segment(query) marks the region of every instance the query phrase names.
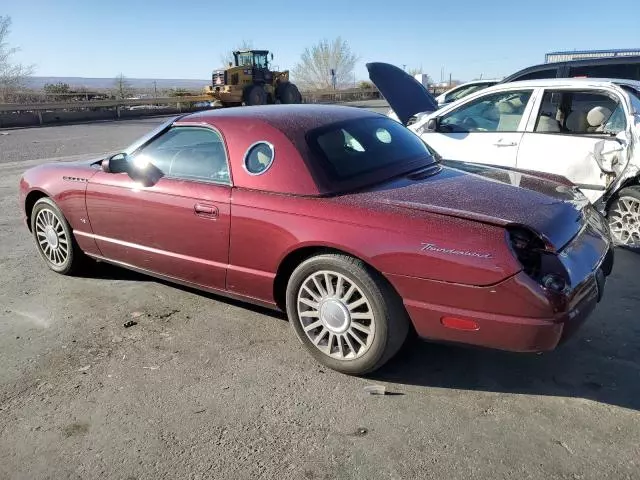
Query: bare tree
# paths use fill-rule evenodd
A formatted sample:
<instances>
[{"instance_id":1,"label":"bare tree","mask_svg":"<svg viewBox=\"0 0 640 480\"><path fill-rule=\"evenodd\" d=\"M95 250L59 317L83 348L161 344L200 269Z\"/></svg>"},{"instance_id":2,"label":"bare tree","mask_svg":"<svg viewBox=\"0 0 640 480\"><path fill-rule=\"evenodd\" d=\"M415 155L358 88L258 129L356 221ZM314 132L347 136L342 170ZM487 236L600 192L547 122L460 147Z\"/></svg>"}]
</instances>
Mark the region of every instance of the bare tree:
<instances>
[{"instance_id":1,"label":"bare tree","mask_svg":"<svg viewBox=\"0 0 640 480\"><path fill-rule=\"evenodd\" d=\"M14 93L25 87L25 80L33 73L34 67L11 63L10 59L20 49L16 48L10 48L7 41L10 32L11 20L10 16L0 16L0 102L7 102Z\"/></svg>"},{"instance_id":2,"label":"bare tree","mask_svg":"<svg viewBox=\"0 0 640 480\"><path fill-rule=\"evenodd\" d=\"M233 49L226 52L220 56L220 60L222 64L226 69L229 63L233 63L234 59L233 52L240 50L249 50L254 49L252 41L243 40L240 44Z\"/></svg>"},{"instance_id":3,"label":"bare tree","mask_svg":"<svg viewBox=\"0 0 640 480\"><path fill-rule=\"evenodd\" d=\"M340 37L331 41L324 39L314 46L306 48L301 57L300 62L296 64L292 72L297 84L306 89L328 89L333 87L334 75L336 88L353 84L353 71L359 59L357 55L353 54L347 42Z\"/></svg>"},{"instance_id":4,"label":"bare tree","mask_svg":"<svg viewBox=\"0 0 640 480\"><path fill-rule=\"evenodd\" d=\"M70 84L59 82L56 84L48 83L44 85L43 89L49 101L58 101L69 100L72 92L69 85Z\"/></svg>"},{"instance_id":5,"label":"bare tree","mask_svg":"<svg viewBox=\"0 0 640 480\"><path fill-rule=\"evenodd\" d=\"M114 96L118 99L125 99L130 96L132 92L131 85L126 78L121 72L114 80Z\"/></svg>"}]
</instances>

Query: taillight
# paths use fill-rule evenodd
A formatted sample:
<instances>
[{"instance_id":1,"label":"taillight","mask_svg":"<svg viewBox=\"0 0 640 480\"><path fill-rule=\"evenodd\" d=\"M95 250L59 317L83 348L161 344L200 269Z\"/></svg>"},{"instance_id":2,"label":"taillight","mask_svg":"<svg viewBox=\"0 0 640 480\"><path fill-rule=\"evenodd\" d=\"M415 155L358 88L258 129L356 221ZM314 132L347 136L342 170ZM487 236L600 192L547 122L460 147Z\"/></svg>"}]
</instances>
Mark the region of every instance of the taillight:
<instances>
[{"instance_id":1,"label":"taillight","mask_svg":"<svg viewBox=\"0 0 640 480\"><path fill-rule=\"evenodd\" d=\"M514 253L526 274L548 290L560 293L565 289L569 282L568 275L562 263L555 252L550 250L546 245L543 239L533 231L525 227L517 226L507 228L509 242Z\"/></svg>"},{"instance_id":2,"label":"taillight","mask_svg":"<svg viewBox=\"0 0 640 480\"><path fill-rule=\"evenodd\" d=\"M523 267L525 273L534 278L538 276L540 272L541 262L541 255L545 248L544 241L536 234L527 228L521 227L513 227L508 229L508 233L511 246L516 256Z\"/></svg>"}]
</instances>

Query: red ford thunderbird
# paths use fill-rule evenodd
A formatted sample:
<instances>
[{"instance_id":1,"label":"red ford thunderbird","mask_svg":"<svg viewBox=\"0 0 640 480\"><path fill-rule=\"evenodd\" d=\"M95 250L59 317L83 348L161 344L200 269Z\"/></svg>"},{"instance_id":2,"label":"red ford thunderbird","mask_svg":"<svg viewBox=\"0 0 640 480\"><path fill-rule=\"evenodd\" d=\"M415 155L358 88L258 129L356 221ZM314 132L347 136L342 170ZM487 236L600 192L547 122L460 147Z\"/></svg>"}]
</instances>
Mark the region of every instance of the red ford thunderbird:
<instances>
[{"instance_id":1,"label":"red ford thunderbird","mask_svg":"<svg viewBox=\"0 0 640 480\"><path fill-rule=\"evenodd\" d=\"M296 335L319 362L344 373L361 374L377 369L400 349L410 330L427 339L524 352L552 350L580 326L597 305L614 261L608 225L577 190L560 178L476 165L445 166L414 133L387 117L360 109L334 106L278 105L265 107L243 107L185 115L169 121L122 152L104 159L42 165L26 171L19 185L25 220L42 258L53 271L69 275L89 257L187 285L286 311Z\"/></svg>"}]
</instances>

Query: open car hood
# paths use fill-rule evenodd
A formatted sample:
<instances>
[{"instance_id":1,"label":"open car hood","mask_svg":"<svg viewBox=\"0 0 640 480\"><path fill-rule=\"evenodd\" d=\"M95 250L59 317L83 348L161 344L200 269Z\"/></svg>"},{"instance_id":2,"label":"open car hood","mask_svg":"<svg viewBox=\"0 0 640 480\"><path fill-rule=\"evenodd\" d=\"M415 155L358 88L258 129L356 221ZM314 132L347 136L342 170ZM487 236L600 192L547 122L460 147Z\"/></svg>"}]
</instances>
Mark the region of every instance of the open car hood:
<instances>
[{"instance_id":1,"label":"open car hood","mask_svg":"<svg viewBox=\"0 0 640 480\"><path fill-rule=\"evenodd\" d=\"M379 90L394 111L401 123L406 125L412 117L419 113L436 111L439 107L433 95L421 83L401 69L391 64L379 62L372 62L366 64L370 79Z\"/></svg>"}]
</instances>

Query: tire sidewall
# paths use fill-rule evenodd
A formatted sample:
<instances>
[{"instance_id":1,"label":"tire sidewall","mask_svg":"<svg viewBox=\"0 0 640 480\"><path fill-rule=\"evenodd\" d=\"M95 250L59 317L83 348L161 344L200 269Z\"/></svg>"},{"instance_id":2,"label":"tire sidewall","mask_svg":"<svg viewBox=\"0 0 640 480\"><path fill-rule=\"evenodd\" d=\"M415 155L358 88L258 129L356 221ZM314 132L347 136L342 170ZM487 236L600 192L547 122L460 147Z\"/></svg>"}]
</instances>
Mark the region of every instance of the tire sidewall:
<instances>
[{"instance_id":1,"label":"tire sidewall","mask_svg":"<svg viewBox=\"0 0 640 480\"><path fill-rule=\"evenodd\" d=\"M301 99L301 96L297 88L294 84L290 83L284 83L279 86L279 90L278 95L282 103L287 104L293 104L300 103Z\"/></svg>"},{"instance_id":2,"label":"tire sidewall","mask_svg":"<svg viewBox=\"0 0 640 480\"><path fill-rule=\"evenodd\" d=\"M54 202L47 198L42 198L36 202L33 208L30 221L32 234L35 240L37 250L40 256L45 262L50 269L58 273L65 274L71 271L74 260L75 250L75 243L71 229L63 214ZM68 254L65 262L61 265L52 264L43 251L39 243L36 232L36 219L39 212L46 209L51 211L56 215L62 226L68 241Z\"/></svg>"},{"instance_id":3,"label":"tire sidewall","mask_svg":"<svg viewBox=\"0 0 640 480\"><path fill-rule=\"evenodd\" d=\"M388 309L382 293L373 280L370 274L366 269L331 256L319 256L306 260L295 269L289 280L286 293L286 308L289 321L298 338L317 361L333 369L343 373L357 375L369 372L376 367L385 352L388 339ZM373 311L375 324L375 332L372 344L367 352L360 357L350 360L338 360L323 353L313 344L304 331L297 312L297 296L302 283L313 273L320 270L332 270L345 276L359 287L367 298Z\"/></svg>"},{"instance_id":4,"label":"tire sidewall","mask_svg":"<svg viewBox=\"0 0 640 480\"><path fill-rule=\"evenodd\" d=\"M266 93L264 90L264 88L259 85L251 85L245 92L245 104L249 106L255 106L262 105L266 104ZM260 100L258 102L253 100Z\"/></svg>"}]
</instances>

